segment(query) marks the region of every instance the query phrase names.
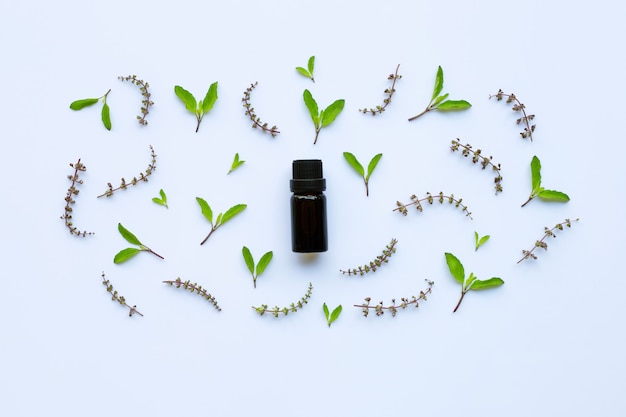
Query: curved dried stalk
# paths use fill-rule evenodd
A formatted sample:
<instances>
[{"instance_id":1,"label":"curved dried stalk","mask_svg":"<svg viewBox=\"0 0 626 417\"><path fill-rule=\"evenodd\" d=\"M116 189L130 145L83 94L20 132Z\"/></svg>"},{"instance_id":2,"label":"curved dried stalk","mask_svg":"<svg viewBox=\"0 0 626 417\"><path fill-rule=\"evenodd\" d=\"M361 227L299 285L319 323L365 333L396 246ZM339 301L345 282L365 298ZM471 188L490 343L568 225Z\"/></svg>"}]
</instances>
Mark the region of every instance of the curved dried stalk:
<instances>
[{"instance_id":1,"label":"curved dried stalk","mask_svg":"<svg viewBox=\"0 0 626 417\"><path fill-rule=\"evenodd\" d=\"M537 256L533 253L536 248L542 248L546 251L548 246L545 240L549 237L556 237L555 230L564 230L564 226L570 228L573 221L578 221L579 219L577 218L572 221L569 219L565 219L565 221L557 224L552 228L550 229L547 227L544 228L544 235L540 239L536 241L534 246L529 250L522 250L523 257L517 261L518 264L527 259L531 258L536 260Z\"/></svg>"},{"instance_id":2,"label":"curved dried stalk","mask_svg":"<svg viewBox=\"0 0 626 417\"><path fill-rule=\"evenodd\" d=\"M137 116L138 122L142 125L148 125L146 118L149 112L149 108L154 105L154 102L150 100L151 96L148 90L149 84L143 80L137 79L136 75L130 75L125 77L121 76L118 76L118 79L122 81L128 81L138 86L140 89L143 98L142 102L141 113L142 114Z\"/></svg>"},{"instance_id":3,"label":"curved dried stalk","mask_svg":"<svg viewBox=\"0 0 626 417\"><path fill-rule=\"evenodd\" d=\"M310 282L308 289L305 295L296 303L291 303L290 307L285 307L281 308L277 306L269 309L267 304L263 304L259 307L252 306L253 309L262 316L266 313L270 313L277 318L280 314L287 315L291 312L295 312L302 308L306 304L307 304L312 294L313 286Z\"/></svg>"},{"instance_id":4,"label":"curved dried stalk","mask_svg":"<svg viewBox=\"0 0 626 417\"><path fill-rule=\"evenodd\" d=\"M385 90L384 92L387 96L383 101L383 105L378 105L374 108L369 108L359 109L359 111L365 114L369 113L374 116L381 113L385 111L386 108L391 101L392 97L395 92L395 87L396 81L402 78L402 76L398 74L400 64L398 64L396 68L395 73L388 76L388 80L392 80L391 88Z\"/></svg>"},{"instance_id":5,"label":"curved dried stalk","mask_svg":"<svg viewBox=\"0 0 626 417\"><path fill-rule=\"evenodd\" d=\"M340 270L341 274L354 275L358 275L362 276L367 273L374 272L379 268L385 263L387 263L392 254L396 252L395 246L398 241L394 237L391 241L382 252L383 254L377 256L375 260L371 261L367 264L360 266L356 268L344 270Z\"/></svg>"},{"instance_id":6,"label":"curved dried stalk","mask_svg":"<svg viewBox=\"0 0 626 417\"><path fill-rule=\"evenodd\" d=\"M271 134L272 137L276 137L280 132L276 126L268 127L268 123L263 123L260 118L256 115L255 110L251 105L250 100L250 95L253 90L258 84L257 81L249 86L244 93L244 97L242 98L243 106L246 108L245 113L250 119L253 122L252 127L261 129L264 132Z\"/></svg>"},{"instance_id":7,"label":"curved dried stalk","mask_svg":"<svg viewBox=\"0 0 626 417\"><path fill-rule=\"evenodd\" d=\"M139 174L139 178L135 177L130 181L126 182L125 178L121 178L121 183L118 187L114 188L111 183L107 183L108 189L107 191L100 195L98 195L98 198L106 196L107 197L111 197L115 191L122 190L126 190L130 186L134 186L141 182L148 182L148 178L153 172L156 168L156 155L152 145L150 145L151 157L151 161L149 165L144 174L143 172Z\"/></svg>"},{"instance_id":8,"label":"curved dried stalk","mask_svg":"<svg viewBox=\"0 0 626 417\"><path fill-rule=\"evenodd\" d=\"M110 293L113 301L117 301L121 305L129 308L129 317L132 317L134 313L144 316L136 309L136 305L131 306L126 303L124 296L119 295L117 291L113 287L109 280L105 278L105 274L106 273L102 272L102 284L106 287L106 291Z\"/></svg>"},{"instance_id":9,"label":"curved dried stalk","mask_svg":"<svg viewBox=\"0 0 626 417\"><path fill-rule=\"evenodd\" d=\"M75 203L74 196L78 195L79 193L77 186L83 184L83 180L79 179L79 172L86 172L86 166L81 163L80 157L76 163L69 163L70 167L74 168L74 174L67 176L71 183L70 187L68 189L65 199L66 204L65 206L64 213L60 218L64 220L65 224L69 230L70 234L83 237L95 234L92 232L81 231L73 225L73 209L71 206Z\"/></svg>"},{"instance_id":10,"label":"curved dried stalk","mask_svg":"<svg viewBox=\"0 0 626 417\"><path fill-rule=\"evenodd\" d=\"M534 118L535 114L527 115L524 104L520 102L514 94L504 94L500 88L498 93L494 95L490 95L489 98L496 97L497 101L500 101L506 98L506 102L507 104L515 102L512 107L512 110L516 112L520 112L524 115L516 120L516 124L520 125L523 121L526 126L520 134L523 139L529 138L532 143L533 138L532 133L533 135L536 125L531 125L530 123Z\"/></svg>"},{"instance_id":11,"label":"curved dried stalk","mask_svg":"<svg viewBox=\"0 0 626 417\"><path fill-rule=\"evenodd\" d=\"M409 298L401 298L401 303L397 305L395 299L391 299L391 305L385 306L382 301L374 305L370 305L371 297L367 297L363 300L367 303L363 304L357 304L353 306L363 309L362 310L364 317L368 317L370 310L374 310L377 316L382 316L387 311L391 312L392 317L395 317L399 309L405 309L411 305L415 305L416 308L419 307L419 301L422 300L427 301L427 295L431 293L434 282L426 279L428 286L427 290L421 291L419 297L412 296Z\"/></svg>"},{"instance_id":12,"label":"curved dried stalk","mask_svg":"<svg viewBox=\"0 0 626 417\"><path fill-rule=\"evenodd\" d=\"M475 164L480 161L480 164L483 170L485 170L487 166L491 166L493 171L495 171L496 175L494 179L496 195L500 192L502 192L502 188L501 181L502 183L501 169L501 165L498 163L497 165L492 162L493 156L486 157L481 154L481 149L473 150L471 144L462 145L457 137L457 140L452 140L452 144L450 148L453 152L458 150L462 148L461 152L464 157L468 157L471 153L472 157L472 162Z\"/></svg>"},{"instance_id":13,"label":"curved dried stalk","mask_svg":"<svg viewBox=\"0 0 626 417\"><path fill-rule=\"evenodd\" d=\"M215 298L205 289L201 286L196 283L192 283L188 280L183 282L179 276L175 281L167 280L162 282L164 283L177 288L182 288L189 291L193 294L195 292L210 302L214 306L217 311L221 311L221 308Z\"/></svg>"},{"instance_id":14,"label":"curved dried stalk","mask_svg":"<svg viewBox=\"0 0 626 417\"><path fill-rule=\"evenodd\" d=\"M437 200L440 204L447 202L462 210L470 219L472 219L471 214L466 205L462 204L463 199L456 199L453 194L445 195L441 192L437 195L433 195L427 191L425 198L419 198L414 194L410 196L411 202L406 204L405 204L397 200L397 207L392 211L399 211L405 217L408 213L407 207L414 205L419 212L423 212L423 207L422 203L426 202L431 205Z\"/></svg>"}]
</instances>

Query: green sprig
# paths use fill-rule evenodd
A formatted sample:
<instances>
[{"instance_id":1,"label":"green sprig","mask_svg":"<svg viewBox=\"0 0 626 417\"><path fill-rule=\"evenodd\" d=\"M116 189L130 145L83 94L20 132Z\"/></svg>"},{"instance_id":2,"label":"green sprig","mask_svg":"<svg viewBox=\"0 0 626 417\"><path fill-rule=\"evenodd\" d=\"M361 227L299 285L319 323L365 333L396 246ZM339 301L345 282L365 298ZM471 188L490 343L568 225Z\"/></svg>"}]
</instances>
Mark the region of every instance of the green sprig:
<instances>
[{"instance_id":1,"label":"green sprig","mask_svg":"<svg viewBox=\"0 0 626 417\"><path fill-rule=\"evenodd\" d=\"M200 206L203 216L208 220L211 225L211 230L205 238L200 244L203 245L216 230L225 223L244 210L248 206L245 204L238 204L230 208L224 213L219 213L214 223L213 220L213 212L211 208L207 202L203 199L199 197L195 197L197 201Z\"/></svg>"},{"instance_id":2,"label":"green sprig","mask_svg":"<svg viewBox=\"0 0 626 417\"><path fill-rule=\"evenodd\" d=\"M205 114L209 112L213 107L218 97L217 88L218 90L218 82L214 82L210 87L205 96L204 99L197 102L195 98L191 93L180 86L175 86L174 90L176 95L183 103L188 111L195 115L197 120L196 133L198 132L200 124Z\"/></svg>"},{"instance_id":3,"label":"green sprig","mask_svg":"<svg viewBox=\"0 0 626 417\"><path fill-rule=\"evenodd\" d=\"M478 232L475 231L474 233L475 241L475 251L476 251L484 244L489 240L490 236L491 235L487 235L480 237L479 236Z\"/></svg>"},{"instance_id":4,"label":"green sprig","mask_svg":"<svg viewBox=\"0 0 626 417\"><path fill-rule=\"evenodd\" d=\"M337 320L342 311L342 305L337 306L332 312L330 312L328 307L325 302L323 305L323 311L329 328L333 322Z\"/></svg>"},{"instance_id":5,"label":"green sprig","mask_svg":"<svg viewBox=\"0 0 626 417\"><path fill-rule=\"evenodd\" d=\"M76 100L70 104L70 109L77 111L95 104L102 100L103 103L101 111L101 119L103 124L106 129L110 131L112 127L110 116L110 110L109 106L106 101L109 93L112 92L110 88L104 95L98 98L91 98Z\"/></svg>"},{"instance_id":6,"label":"green sprig","mask_svg":"<svg viewBox=\"0 0 626 417\"><path fill-rule=\"evenodd\" d=\"M468 109L472 106L470 103L464 100L447 100L448 94L440 94L443 88L444 80L443 71L440 65L437 72L432 98L430 102L424 111L408 119L410 122L420 117L430 111L434 110L446 112L449 111L460 111Z\"/></svg>"},{"instance_id":7,"label":"green sprig","mask_svg":"<svg viewBox=\"0 0 626 417\"><path fill-rule=\"evenodd\" d=\"M120 264L128 260L136 255L141 252L148 252L160 258L160 259L164 259L162 256L155 252L147 246L142 243L135 235L128 230L120 223L118 223L118 230L119 232L125 240L132 244L139 246L139 248L127 248L122 250L115 255L114 259L114 263Z\"/></svg>"},{"instance_id":8,"label":"green sprig","mask_svg":"<svg viewBox=\"0 0 626 417\"><path fill-rule=\"evenodd\" d=\"M342 111L345 104L345 100L341 99L335 101L323 110L319 111L317 103L312 96L308 89L303 92L303 98L306 106L309 111L315 127L315 135L314 144L316 144L320 130L325 127L331 124Z\"/></svg>"},{"instance_id":9,"label":"green sprig","mask_svg":"<svg viewBox=\"0 0 626 417\"><path fill-rule=\"evenodd\" d=\"M256 289L256 281L258 277L263 273L268 265L271 261L273 257L273 252L271 251L267 252L260 258L259 262L255 265L254 259L249 249L244 245L242 249L242 254L247 267L251 274L253 279L253 285Z\"/></svg>"},{"instance_id":10,"label":"green sprig","mask_svg":"<svg viewBox=\"0 0 626 417\"><path fill-rule=\"evenodd\" d=\"M537 156L533 156L531 163L531 170L532 190L530 195L526 202L525 202L520 206L523 207L527 205L530 201L537 197L543 200L559 202L566 202L570 199L568 195L559 191L545 189L541 184L542 177L541 176L541 162Z\"/></svg>"},{"instance_id":11,"label":"green sprig","mask_svg":"<svg viewBox=\"0 0 626 417\"><path fill-rule=\"evenodd\" d=\"M315 56L311 56L308 60L307 67L307 69L306 69L302 67L297 67L295 68L297 72L306 77L311 79L315 83L314 74Z\"/></svg>"},{"instance_id":12,"label":"green sprig","mask_svg":"<svg viewBox=\"0 0 626 417\"><path fill-rule=\"evenodd\" d=\"M238 159L240 158L238 153L236 153L232 162L231 167L227 174L229 174L239 167L246 162L244 161L246 160L242 160Z\"/></svg>"},{"instance_id":13,"label":"green sprig","mask_svg":"<svg viewBox=\"0 0 626 417\"><path fill-rule=\"evenodd\" d=\"M463 299L466 293L471 290L480 290L498 287L504 284L504 282L501 278L495 277L485 280L479 280L472 272L467 278L465 275L464 267L457 257L450 253L445 253L446 261L450 272L454 279L462 285L462 292L459 300L453 312L456 312L460 306Z\"/></svg>"},{"instance_id":14,"label":"green sprig","mask_svg":"<svg viewBox=\"0 0 626 417\"><path fill-rule=\"evenodd\" d=\"M155 203L165 207L168 208L167 198L166 194L163 189L160 189L159 193L161 198L157 197L152 198L152 201Z\"/></svg>"},{"instance_id":15,"label":"green sprig","mask_svg":"<svg viewBox=\"0 0 626 417\"><path fill-rule=\"evenodd\" d=\"M366 174L364 168L361 164L353 154L349 152L344 152L343 155L346 160L353 169L363 178L365 186L366 192L366 196L369 196L369 181L370 177L383 155L382 153L375 155L370 161L367 170Z\"/></svg>"}]
</instances>

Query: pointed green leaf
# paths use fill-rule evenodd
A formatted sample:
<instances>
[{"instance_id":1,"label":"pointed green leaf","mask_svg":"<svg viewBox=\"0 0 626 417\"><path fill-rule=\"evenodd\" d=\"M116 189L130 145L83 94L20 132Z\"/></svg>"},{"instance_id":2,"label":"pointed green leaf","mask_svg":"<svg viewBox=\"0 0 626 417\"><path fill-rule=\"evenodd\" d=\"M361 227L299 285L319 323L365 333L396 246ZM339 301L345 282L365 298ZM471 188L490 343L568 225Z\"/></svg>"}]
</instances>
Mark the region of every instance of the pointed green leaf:
<instances>
[{"instance_id":1,"label":"pointed green leaf","mask_svg":"<svg viewBox=\"0 0 626 417\"><path fill-rule=\"evenodd\" d=\"M437 107L440 103L446 99L450 95L447 93L437 97L437 99L428 107L432 109L433 109Z\"/></svg>"},{"instance_id":2,"label":"pointed green leaf","mask_svg":"<svg viewBox=\"0 0 626 417\"><path fill-rule=\"evenodd\" d=\"M329 126L327 125L331 124L342 111L345 104L345 100L339 99L334 102L327 107L323 112L323 116L321 117L321 121L322 127Z\"/></svg>"},{"instance_id":3,"label":"pointed green leaf","mask_svg":"<svg viewBox=\"0 0 626 417\"><path fill-rule=\"evenodd\" d=\"M107 130L111 130L112 124L111 126L110 111L109 105L105 102L102 107L101 116L103 124Z\"/></svg>"},{"instance_id":4,"label":"pointed green leaf","mask_svg":"<svg viewBox=\"0 0 626 417\"><path fill-rule=\"evenodd\" d=\"M311 78L311 76L310 72L305 69L301 67L296 67L295 69L302 75L306 77Z\"/></svg>"},{"instance_id":5,"label":"pointed green leaf","mask_svg":"<svg viewBox=\"0 0 626 417\"><path fill-rule=\"evenodd\" d=\"M308 71L310 74L312 79L314 71L315 56L311 56L308 61L307 68L308 66Z\"/></svg>"},{"instance_id":6,"label":"pointed green leaf","mask_svg":"<svg viewBox=\"0 0 626 417\"><path fill-rule=\"evenodd\" d=\"M465 110L471 107L470 103L464 100L447 100L439 104L436 110L443 111L458 111Z\"/></svg>"},{"instance_id":7,"label":"pointed green leaf","mask_svg":"<svg viewBox=\"0 0 626 417\"><path fill-rule=\"evenodd\" d=\"M570 199L568 195L562 192L553 190L547 190L543 189L545 190L540 191L537 195L539 198L550 201L565 202L569 201Z\"/></svg>"},{"instance_id":8,"label":"pointed green leaf","mask_svg":"<svg viewBox=\"0 0 626 417\"><path fill-rule=\"evenodd\" d=\"M502 279L497 277L494 277L487 280L475 280L471 286L468 288L471 290L480 290L492 288L500 286L504 284L504 282Z\"/></svg>"},{"instance_id":9,"label":"pointed green leaf","mask_svg":"<svg viewBox=\"0 0 626 417\"><path fill-rule=\"evenodd\" d=\"M222 218L223 214L221 213L220 212L217 216L216 221L215 223L216 227L220 225L221 223Z\"/></svg>"},{"instance_id":10,"label":"pointed green leaf","mask_svg":"<svg viewBox=\"0 0 626 417\"><path fill-rule=\"evenodd\" d=\"M367 181L373 172L377 165L379 161L383 155L382 153L379 153L372 158L368 165L368 169L367 173L366 180Z\"/></svg>"},{"instance_id":11,"label":"pointed green leaf","mask_svg":"<svg viewBox=\"0 0 626 417\"><path fill-rule=\"evenodd\" d=\"M197 103L195 97L191 93L180 86L175 86L175 93L178 98L183 102L187 110L192 113L196 114L197 107Z\"/></svg>"},{"instance_id":12,"label":"pointed green leaf","mask_svg":"<svg viewBox=\"0 0 626 417\"><path fill-rule=\"evenodd\" d=\"M213 224L213 214L212 210L207 202L203 199L199 197L196 197L196 199L201 208L201 211L205 218L212 224Z\"/></svg>"},{"instance_id":13,"label":"pointed green leaf","mask_svg":"<svg viewBox=\"0 0 626 417\"><path fill-rule=\"evenodd\" d=\"M248 206L245 204L237 204L226 211L222 217L217 223L222 224L226 223L226 222L245 209Z\"/></svg>"},{"instance_id":14,"label":"pointed green leaf","mask_svg":"<svg viewBox=\"0 0 626 417\"><path fill-rule=\"evenodd\" d=\"M245 246L243 246L242 249L242 254L247 267L252 275L253 273L254 275L254 260L252 255L249 249Z\"/></svg>"},{"instance_id":15,"label":"pointed green leaf","mask_svg":"<svg viewBox=\"0 0 626 417\"><path fill-rule=\"evenodd\" d=\"M152 200L153 202L158 204L161 205L165 205L165 202L163 200L156 197L152 198Z\"/></svg>"},{"instance_id":16,"label":"pointed green leaf","mask_svg":"<svg viewBox=\"0 0 626 417\"><path fill-rule=\"evenodd\" d=\"M264 271L272 259L273 257L273 252L269 251L262 256L258 263L256 267L256 272L257 276L261 275Z\"/></svg>"},{"instance_id":17,"label":"pointed green leaf","mask_svg":"<svg viewBox=\"0 0 626 417\"><path fill-rule=\"evenodd\" d=\"M537 156L533 156L531 163L531 168L532 188L532 192L534 193L538 192L541 187L541 162Z\"/></svg>"},{"instance_id":18,"label":"pointed green leaf","mask_svg":"<svg viewBox=\"0 0 626 417\"><path fill-rule=\"evenodd\" d=\"M346 160L360 176L364 176L364 169L363 167L353 154L349 152L344 152L343 155Z\"/></svg>"},{"instance_id":19,"label":"pointed green leaf","mask_svg":"<svg viewBox=\"0 0 626 417\"><path fill-rule=\"evenodd\" d=\"M115 264L119 264L124 262L138 254L141 250L137 248L126 248L117 253L114 258L114 262Z\"/></svg>"},{"instance_id":20,"label":"pointed green leaf","mask_svg":"<svg viewBox=\"0 0 626 417\"><path fill-rule=\"evenodd\" d=\"M491 235L484 235L478 242L478 246L481 246L489 240L490 236Z\"/></svg>"},{"instance_id":21,"label":"pointed green leaf","mask_svg":"<svg viewBox=\"0 0 626 417\"><path fill-rule=\"evenodd\" d=\"M341 313L342 311L342 307L340 304L339 306L335 308L332 312L330 316L329 322L331 323L335 321Z\"/></svg>"},{"instance_id":22,"label":"pointed green leaf","mask_svg":"<svg viewBox=\"0 0 626 417\"><path fill-rule=\"evenodd\" d=\"M87 99L77 100L71 103L69 108L76 111L95 104L100 100L98 98L89 98Z\"/></svg>"},{"instance_id":23,"label":"pointed green leaf","mask_svg":"<svg viewBox=\"0 0 626 417\"><path fill-rule=\"evenodd\" d=\"M167 201L167 197L163 189L160 189L159 193L163 202L166 203Z\"/></svg>"},{"instance_id":24,"label":"pointed green leaf","mask_svg":"<svg viewBox=\"0 0 626 417\"><path fill-rule=\"evenodd\" d=\"M319 122L319 111L317 103L312 96L309 90L305 89L303 93L303 96L305 104L308 109L316 127L318 126Z\"/></svg>"},{"instance_id":25,"label":"pointed green leaf","mask_svg":"<svg viewBox=\"0 0 626 417\"><path fill-rule=\"evenodd\" d=\"M203 101L201 106L203 114L207 113L213 108L214 104L218 98L217 87L218 89L218 82L214 82L210 87Z\"/></svg>"},{"instance_id":26,"label":"pointed green leaf","mask_svg":"<svg viewBox=\"0 0 626 417\"><path fill-rule=\"evenodd\" d=\"M323 305L323 309L325 316L326 320L329 321L329 319L330 315L329 310L325 302Z\"/></svg>"},{"instance_id":27,"label":"pointed green leaf","mask_svg":"<svg viewBox=\"0 0 626 417\"><path fill-rule=\"evenodd\" d=\"M436 79L432 96L431 101L433 100L439 95L443 88L444 79L443 76L443 71L441 66L439 66L437 72Z\"/></svg>"},{"instance_id":28,"label":"pointed green leaf","mask_svg":"<svg viewBox=\"0 0 626 417\"><path fill-rule=\"evenodd\" d=\"M125 240L132 244L138 245L142 245L142 244L136 236L128 230L120 223L118 223L118 230L119 232Z\"/></svg>"},{"instance_id":29,"label":"pointed green leaf","mask_svg":"<svg viewBox=\"0 0 626 417\"><path fill-rule=\"evenodd\" d=\"M451 274L459 283L463 284L465 279L464 268L460 261L453 254L449 253L445 253L446 261Z\"/></svg>"}]
</instances>

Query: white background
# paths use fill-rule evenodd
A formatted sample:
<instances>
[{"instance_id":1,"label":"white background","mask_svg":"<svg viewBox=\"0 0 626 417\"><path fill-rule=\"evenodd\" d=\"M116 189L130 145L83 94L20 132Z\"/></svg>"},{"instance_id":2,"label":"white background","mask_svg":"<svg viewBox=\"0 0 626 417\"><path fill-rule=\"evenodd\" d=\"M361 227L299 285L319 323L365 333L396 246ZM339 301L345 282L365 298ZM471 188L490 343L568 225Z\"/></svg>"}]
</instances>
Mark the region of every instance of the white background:
<instances>
[{"instance_id":1,"label":"white background","mask_svg":"<svg viewBox=\"0 0 626 417\"><path fill-rule=\"evenodd\" d=\"M620 258L624 237L623 30L624 7L614 2L480 2L268 1L195 2L125 1L91 2L65 1L2 2L0 9L1 91L2 257L0 317L0 413L7 416L202 415L312 416L401 414L490 416L625 415L624 296L626 288ZM289 209L291 160L299 158L321 158L327 183L330 250L311 260L290 250ZM454 253L478 278L500 277L507 283L498 289L469 293L457 313L451 313L461 291L445 265L444 252ZM432 296L418 308L366 319L354 305L370 295L374 302L418 294L428 278L435 281ZM453 114L430 113L411 123L406 120L428 105L438 64L445 70L444 92L474 104L469 111ZM77 227L97 233L87 239L70 236L61 219L71 163L81 158L87 169L73 212ZM393 211L396 201L428 192L454 193L468 205L473 221L451 206L432 206L404 217ZM213 81L219 81L219 100L195 134L195 120L173 94L174 85L182 85L201 99ZM301 97L307 87L322 107L344 97L345 110L313 146L314 128ZM448 148L454 137L479 148L502 164L503 192L495 196L492 176ZM499 89L516 94L536 116L535 141L521 140L510 106L487 98ZM544 186L567 192L572 200L565 204L534 201L520 209L530 191L530 160L535 154L542 160ZM249 207L200 246L209 228L194 199L203 196L217 213L239 202ZM115 229L119 221L166 260L143 253L122 265L113 265L113 254L128 245ZM104 200L95 198L111 183L140 174L150 162L149 144L157 151L157 168L148 182ZM337 270L360 265L375 257L394 236L400 242L390 263L366 277L343 277ZM515 262L550 227L568 217L581 220L559 234L536 261ZM303 310L283 318L259 317L250 305L286 305L302 296L311 281L314 295ZM252 129L240 101L246 87L257 80L251 100L259 116L282 131L276 139ZM144 127L135 121L141 100L138 88L115 77L131 73L149 82L155 104ZM99 106L73 113L67 106L75 99L102 96L108 89L113 129L106 132L100 121ZM370 181L370 197L341 154L352 151L365 165L377 152L384 154ZM240 253L243 244L256 256L273 249L275 258L254 287ZM224 310L218 313L204 299L160 283L177 277L196 281L213 293ZM357 109L381 103L397 63L402 76L391 104L382 116L364 116ZM116 288L145 315L129 318L126 309L111 301L100 281L103 270ZM329 330L322 314L322 303L345 308ZM315 84L295 72L315 54ZM162 187L169 197L169 210L150 202ZM235 151L247 163L226 176ZM492 239L475 253L473 231Z\"/></svg>"}]
</instances>

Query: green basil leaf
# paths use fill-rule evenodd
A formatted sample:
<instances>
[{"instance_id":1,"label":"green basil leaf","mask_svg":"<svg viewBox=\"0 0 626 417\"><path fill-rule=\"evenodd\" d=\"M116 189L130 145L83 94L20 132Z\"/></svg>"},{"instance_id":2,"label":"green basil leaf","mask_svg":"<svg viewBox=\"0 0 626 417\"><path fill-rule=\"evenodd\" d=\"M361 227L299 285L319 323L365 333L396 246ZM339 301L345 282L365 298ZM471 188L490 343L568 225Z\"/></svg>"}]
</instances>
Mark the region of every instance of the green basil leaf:
<instances>
[{"instance_id":1,"label":"green basil leaf","mask_svg":"<svg viewBox=\"0 0 626 417\"><path fill-rule=\"evenodd\" d=\"M562 192L553 190L546 190L544 189L537 194L538 197L545 200L551 201L566 202L570 200L569 196L566 194Z\"/></svg>"},{"instance_id":2,"label":"green basil leaf","mask_svg":"<svg viewBox=\"0 0 626 417\"><path fill-rule=\"evenodd\" d=\"M331 104L325 109L324 108L323 116L321 119L322 127L329 126L327 125L331 124L342 111L345 104L345 100L341 99L337 100Z\"/></svg>"},{"instance_id":3,"label":"green basil leaf","mask_svg":"<svg viewBox=\"0 0 626 417\"><path fill-rule=\"evenodd\" d=\"M325 316L326 320L329 321L329 319L330 315L329 310L325 302L323 305L323 309Z\"/></svg>"},{"instance_id":4,"label":"green basil leaf","mask_svg":"<svg viewBox=\"0 0 626 417\"><path fill-rule=\"evenodd\" d=\"M432 109L433 109L437 107L440 103L446 99L450 95L447 93L437 97L437 99L428 107Z\"/></svg>"},{"instance_id":5,"label":"green basil leaf","mask_svg":"<svg viewBox=\"0 0 626 417\"><path fill-rule=\"evenodd\" d=\"M165 202L161 199L155 197L151 200L155 203L156 203L160 205L165 205Z\"/></svg>"},{"instance_id":6,"label":"green basil leaf","mask_svg":"<svg viewBox=\"0 0 626 417\"><path fill-rule=\"evenodd\" d=\"M464 268L460 261L453 254L449 253L445 253L446 261L451 274L459 283L463 284L465 279Z\"/></svg>"},{"instance_id":7,"label":"green basil leaf","mask_svg":"<svg viewBox=\"0 0 626 417\"><path fill-rule=\"evenodd\" d=\"M101 116L103 124L107 130L111 130L112 125L111 124L110 113L110 109L107 103L105 102L102 107Z\"/></svg>"},{"instance_id":8,"label":"green basil leaf","mask_svg":"<svg viewBox=\"0 0 626 417\"><path fill-rule=\"evenodd\" d=\"M118 223L118 230L119 232L125 240L132 244L138 245L142 245L142 244L136 236L128 230L120 223Z\"/></svg>"},{"instance_id":9,"label":"green basil leaf","mask_svg":"<svg viewBox=\"0 0 626 417\"><path fill-rule=\"evenodd\" d=\"M531 163L531 168L532 188L532 192L535 193L539 191L541 187L541 162L537 156L533 156Z\"/></svg>"},{"instance_id":10,"label":"green basil leaf","mask_svg":"<svg viewBox=\"0 0 626 417\"><path fill-rule=\"evenodd\" d=\"M319 115L320 115L317 103L312 96L309 90L305 89L303 96L305 104L308 109L316 127L318 126L319 122Z\"/></svg>"},{"instance_id":11,"label":"green basil leaf","mask_svg":"<svg viewBox=\"0 0 626 417\"><path fill-rule=\"evenodd\" d=\"M308 72L310 73L312 79L314 71L315 56L311 56L308 61L308 65L307 63L308 68Z\"/></svg>"},{"instance_id":12,"label":"green basil leaf","mask_svg":"<svg viewBox=\"0 0 626 417\"><path fill-rule=\"evenodd\" d=\"M441 111L456 111L465 110L471 107L470 103L464 100L445 100L435 109Z\"/></svg>"},{"instance_id":13,"label":"green basil leaf","mask_svg":"<svg viewBox=\"0 0 626 417\"><path fill-rule=\"evenodd\" d=\"M436 79L432 96L431 101L433 100L439 95L443 88L444 79L443 76L443 71L441 66L439 66L437 72Z\"/></svg>"},{"instance_id":14,"label":"green basil leaf","mask_svg":"<svg viewBox=\"0 0 626 417\"><path fill-rule=\"evenodd\" d=\"M117 253L114 258L114 263L116 264L120 264L124 262L138 254L142 250L135 248L126 248Z\"/></svg>"},{"instance_id":15,"label":"green basil leaf","mask_svg":"<svg viewBox=\"0 0 626 417\"><path fill-rule=\"evenodd\" d=\"M226 223L226 222L245 209L248 206L245 204L238 204L230 208L225 212L220 220L222 222L218 221L217 223L222 224Z\"/></svg>"},{"instance_id":16,"label":"green basil leaf","mask_svg":"<svg viewBox=\"0 0 626 417\"><path fill-rule=\"evenodd\" d=\"M272 259L273 257L273 252L269 251L262 256L258 263L256 267L256 271L257 277L262 274Z\"/></svg>"},{"instance_id":17,"label":"green basil leaf","mask_svg":"<svg viewBox=\"0 0 626 417\"><path fill-rule=\"evenodd\" d=\"M203 114L207 113L213 108L214 104L218 98L217 87L218 89L218 82L214 82L210 87L203 101L201 106Z\"/></svg>"},{"instance_id":18,"label":"green basil leaf","mask_svg":"<svg viewBox=\"0 0 626 417\"><path fill-rule=\"evenodd\" d=\"M165 193L163 189L160 189L159 193L163 202L165 203L167 202L167 198Z\"/></svg>"},{"instance_id":19,"label":"green basil leaf","mask_svg":"<svg viewBox=\"0 0 626 417\"><path fill-rule=\"evenodd\" d=\"M242 254L247 267L251 274L254 274L254 260L252 255L249 249L245 246L243 246L242 249Z\"/></svg>"},{"instance_id":20,"label":"green basil leaf","mask_svg":"<svg viewBox=\"0 0 626 417\"><path fill-rule=\"evenodd\" d=\"M363 167L353 154L349 152L344 152L343 155L346 160L353 168L359 175L364 176L364 169Z\"/></svg>"},{"instance_id":21,"label":"green basil leaf","mask_svg":"<svg viewBox=\"0 0 626 417\"><path fill-rule=\"evenodd\" d=\"M176 96L183 102L187 110L192 113L196 114L197 107L197 103L195 97L191 93L180 86L175 86L174 88Z\"/></svg>"},{"instance_id":22,"label":"green basil leaf","mask_svg":"<svg viewBox=\"0 0 626 417\"><path fill-rule=\"evenodd\" d=\"M335 321L341 313L342 311L342 306L340 305L334 309L331 314L329 322L331 323Z\"/></svg>"},{"instance_id":23,"label":"green basil leaf","mask_svg":"<svg viewBox=\"0 0 626 417\"><path fill-rule=\"evenodd\" d=\"M494 277L487 280L478 280L473 281L473 283L469 288L469 289L474 290L480 290L498 287L504 284L504 282L502 279L497 277Z\"/></svg>"},{"instance_id":24,"label":"green basil leaf","mask_svg":"<svg viewBox=\"0 0 626 417\"><path fill-rule=\"evenodd\" d=\"M489 240L490 236L491 235L484 235L478 242L478 246L481 246Z\"/></svg>"},{"instance_id":25,"label":"green basil leaf","mask_svg":"<svg viewBox=\"0 0 626 417\"><path fill-rule=\"evenodd\" d=\"M306 77L311 78L311 76L310 72L305 69L301 67L296 67L295 69L302 75Z\"/></svg>"},{"instance_id":26,"label":"green basil leaf","mask_svg":"<svg viewBox=\"0 0 626 417\"><path fill-rule=\"evenodd\" d=\"M199 197L196 197L196 199L201 208L201 211L205 218L212 224L213 222L213 214L212 210L207 202L203 199Z\"/></svg>"},{"instance_id":27,"label":"green basil leaf","mask_svg":"<svg viewBox=\"0 0 626 417\"><path fill-rule=\"evenodd\" d=\"M380 153L376 155L375 155L369 163L368 166L368 170L366 178L366 182L369 178L376 167L379 161L383 155L384 154Z\"/></svg>"},{"instance_id":28,"label":"green basil leaf","mask_svg":"<svg viewBox=\"0 0 626 417\"><path fill-rule=\"evenodd\" d=\"M71 103L69 108L76 111L95 104L100 100L98 98L89 98L87 99L77 100Z\"/></svg>"}]
</instances>

